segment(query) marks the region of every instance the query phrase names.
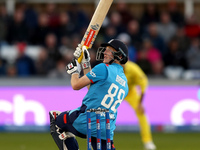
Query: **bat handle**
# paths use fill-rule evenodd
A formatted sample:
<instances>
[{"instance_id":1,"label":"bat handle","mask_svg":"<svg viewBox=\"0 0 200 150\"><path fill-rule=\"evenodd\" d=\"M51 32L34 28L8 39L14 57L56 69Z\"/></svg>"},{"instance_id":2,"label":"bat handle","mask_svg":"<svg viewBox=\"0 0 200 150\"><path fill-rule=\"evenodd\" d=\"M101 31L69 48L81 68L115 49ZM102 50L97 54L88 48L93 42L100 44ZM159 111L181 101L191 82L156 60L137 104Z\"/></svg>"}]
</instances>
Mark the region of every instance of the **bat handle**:
<instances>
[{"instance_id":1,"label":"bat handle","mask_svg":"<svg viewBox=\"0 0 200 150\"><path fill-rule=\"evenodd\" d=\"M78 59L78 63L80 64L83 58L83 49L88 49L88 47L84 45L81 47L85 47L82 49L81 55Z\"/></svg>"},{"instance_id":2,"label":"bat handle","mask_svg":"<svg viewBox=\"0 0 200 150\"><path fill-rule=\"evenodd\" d=\"M81 52L81 55L78 59L78 63L80 64L82 60L83 56L83 52Z\"/></svg>"}]
</instances>

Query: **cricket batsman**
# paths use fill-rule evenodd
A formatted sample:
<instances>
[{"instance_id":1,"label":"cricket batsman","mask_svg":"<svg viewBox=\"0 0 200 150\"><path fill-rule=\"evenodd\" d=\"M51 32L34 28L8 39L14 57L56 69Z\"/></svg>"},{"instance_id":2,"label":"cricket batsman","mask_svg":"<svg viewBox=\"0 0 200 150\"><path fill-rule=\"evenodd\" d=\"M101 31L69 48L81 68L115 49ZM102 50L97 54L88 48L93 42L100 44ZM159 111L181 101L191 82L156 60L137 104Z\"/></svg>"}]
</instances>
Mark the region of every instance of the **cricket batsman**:
<instances>
[{"instance_id":1,"label":"cricket batsman","mask_svg":"<svg viewBox=\"0 0 200 150\"><path fill-rule=\"evenodd\" d=\"M82 105L75 109L67 111L61 112L53 110L49 112L50 116L50 128L51 134L55 142L60 150L78 150L79 148L77 141L74 136L85 138L87 134L87 127L86 114L88 109L108 109L110 117L110 130L111 150L115 150L113 139L115 127L117 116L117 109L128 93L128 86L126 77L124 73L123 66L128 60L128 50L126 45L122 42L116 39L112 39L107 43L102 43L97 52L96 56L96 60L104 62L97 65L91 69L90 62L90 55L88 50L82 46L78 46L74 54L75 58L80 58L82 52L83 53L83 57L80 65L76 59L74 59L68 64L66 68L68 74L71 74L71 85L74 90L79 90L87 86L88 87L88 91L82 101ZM97 150L97 139L96 122L96 118L95 114L91 114L91 144L94 150ZM105 117L103 114L101 117L102 122L101 129L101 142L102 150L106 150L107 145L106 140L106 127L102 125L105 124ZM80 66L81 64L84 74L84 75L80 77Z\"/></svg>"},{"instance_id":2,"label":"cricket batsman","mask_svg":"<svg viewBox=\"0 0 200 150\"><path fill-rule=\"evenodd\" d=\"M143 104L143 99L146 89L148 85L148 81L147 77L140 67L136 64L133 62L129 61L125 64L124 71L128 81L129 92L126 98L125 99L131 106L134 110L138 119L140 128L141 138L142 136L142 141L144 144L145 150L155 150L156 148L156 147L153 142L151 132L150 127L145 111Z\"/></svg>"}]
</instances>

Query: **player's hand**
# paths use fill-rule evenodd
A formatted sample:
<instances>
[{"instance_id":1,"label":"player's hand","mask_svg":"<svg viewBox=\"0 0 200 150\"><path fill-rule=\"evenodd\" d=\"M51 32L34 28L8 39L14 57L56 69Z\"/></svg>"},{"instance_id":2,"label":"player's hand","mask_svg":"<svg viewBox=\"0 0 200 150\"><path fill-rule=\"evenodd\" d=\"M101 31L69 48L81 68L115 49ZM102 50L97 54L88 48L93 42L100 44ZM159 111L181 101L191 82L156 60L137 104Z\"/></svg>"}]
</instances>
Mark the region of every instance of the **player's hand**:
<instances>
[{"instance_id":1,"label":"player's hand","mask_svg":"<svg viewBox=\"0 0 200 150\"><path fill-rule=\"evenodd\" d=\"M82 45L80 44L78 44L78 46L75 51L74 54L74 55L77 59L81 56L82 50ZM80 59L80 61L81 61L81 60Z\"/></svg>"},{"instance_id":2,"label":"player's hand","mask_svg":"<svg viewBox=\"0 0 200 150\"><path fill-rule=\"evenodd\" d=\"M137 108L137 112L141 114L142 114L146 111L145 110L142 104L139 104Z\"/></svg>"},{"instance_id":3,"label":"player's hand","mask_svg":"<svg viewBox=\"0 0 200 150\"><path fill-rule=\"evenodd\" d=\"M82 47L83 57L81 61L82 67L84 69L86 69L90 67L90 55L86 47L84 46Z\"/></svg>"},{"instance_id":4,"label":"player's hand","mask_svg":"<svg viewBox=\"0 0 200 150\"><path fill-rule=\"evenodd\" d=\"M75 58L66 66L67 73L72 75L73 74L78 73L76 74L80 74L81 70L80 64L78 62Z\"/></svg>"}]
</instances>

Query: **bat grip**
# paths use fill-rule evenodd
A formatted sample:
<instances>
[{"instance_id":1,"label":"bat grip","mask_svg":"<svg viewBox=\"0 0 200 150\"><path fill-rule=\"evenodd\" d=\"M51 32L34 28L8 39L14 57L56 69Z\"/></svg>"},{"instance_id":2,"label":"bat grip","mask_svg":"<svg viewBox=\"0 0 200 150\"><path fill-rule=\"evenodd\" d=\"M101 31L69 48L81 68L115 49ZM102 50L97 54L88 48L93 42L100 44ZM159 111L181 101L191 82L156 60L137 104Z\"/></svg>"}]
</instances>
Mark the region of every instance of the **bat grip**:
<instances>
[{"instance_id":1,"label":"bat grip","mask_svg":"<svg viewBox=\"0 0 200 150\"><path fill-rule=\"evenodd\" d=\"M80 64L83 58L83 50L82 50L81 55L78 59L78 63ZM84 45L83 46L84 48L83 49L88 49L88 47Z\"/></svg>"},{"instance_id":2,"label":"bat grip","mask_svg":"<svg viewBox=\"0 0 200 150\"><path fill-rule=\"evenodd\" d=\"M83 52L81 52L81 55L78 59L78 63L80 64L82 60L83 56Z\"/></svg>"}]
</instances>

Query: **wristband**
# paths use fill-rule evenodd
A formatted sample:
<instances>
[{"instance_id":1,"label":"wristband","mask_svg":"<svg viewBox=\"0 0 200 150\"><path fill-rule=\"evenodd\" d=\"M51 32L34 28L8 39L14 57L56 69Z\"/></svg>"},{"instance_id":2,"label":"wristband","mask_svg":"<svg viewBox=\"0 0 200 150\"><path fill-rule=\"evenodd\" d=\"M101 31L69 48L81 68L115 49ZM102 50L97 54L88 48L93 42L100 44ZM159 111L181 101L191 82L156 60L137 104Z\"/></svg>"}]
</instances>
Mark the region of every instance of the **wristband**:
<instances>
[{"instance_id":1,"label":"wristband","mask_svg":"<svg viewBox=\"0 0 200 150\"><path fill-rule=\"evenodd\" d=\"M82 68L85 69L89 68L90 66L90 62L85 62L83 63L82 64Z\"/></svg>"}]
</instances>

